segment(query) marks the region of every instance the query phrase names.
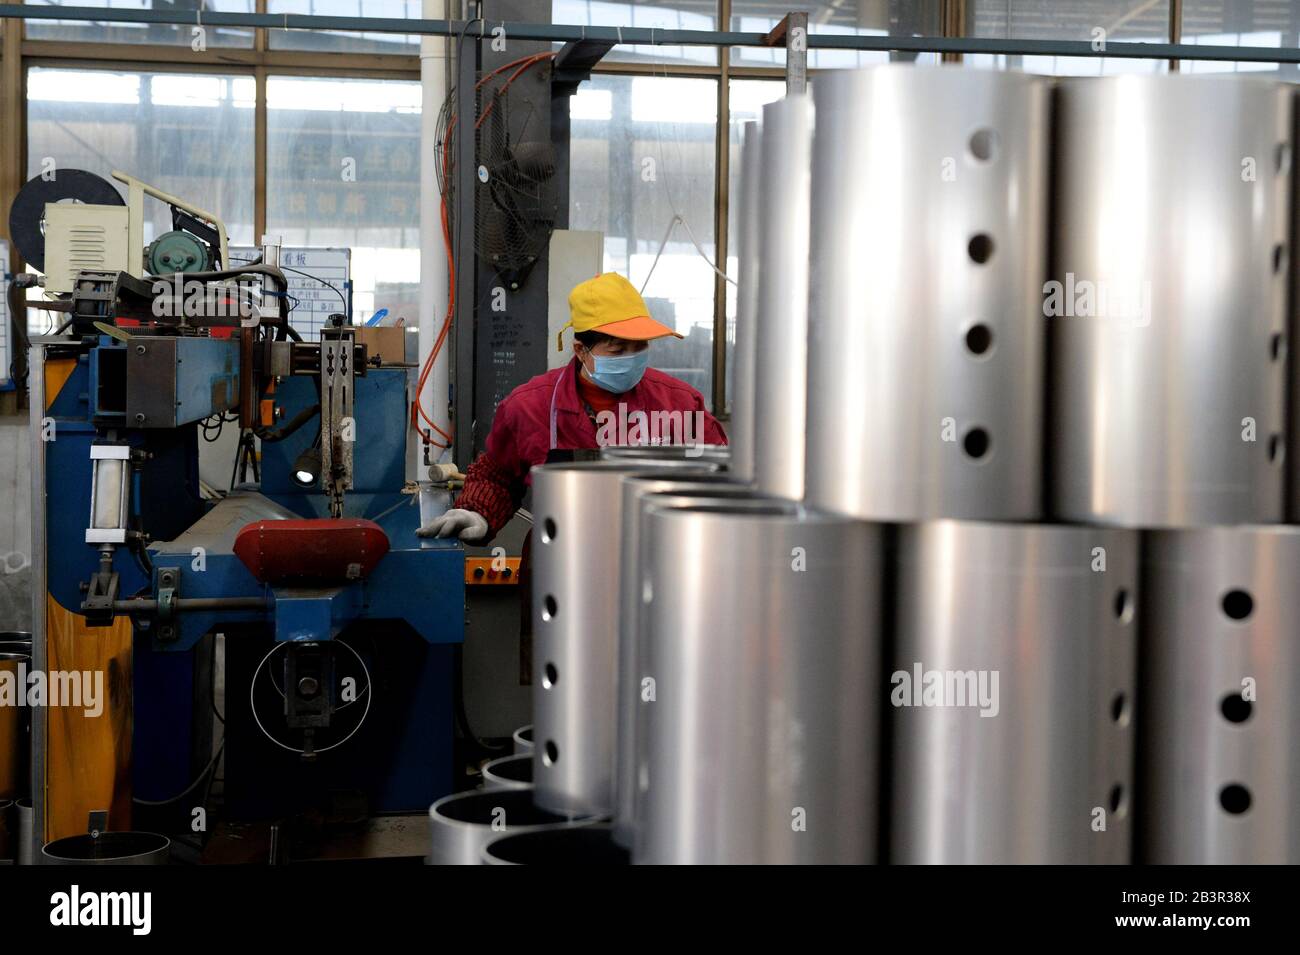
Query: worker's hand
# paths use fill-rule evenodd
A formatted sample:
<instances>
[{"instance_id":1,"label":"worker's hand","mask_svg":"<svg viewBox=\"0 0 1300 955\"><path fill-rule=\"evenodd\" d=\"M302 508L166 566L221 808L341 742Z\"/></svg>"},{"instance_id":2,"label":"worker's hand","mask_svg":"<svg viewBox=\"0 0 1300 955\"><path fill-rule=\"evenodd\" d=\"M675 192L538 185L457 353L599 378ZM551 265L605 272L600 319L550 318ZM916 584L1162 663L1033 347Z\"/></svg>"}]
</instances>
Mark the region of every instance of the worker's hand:
<instances>
[{"instance_id":1,"label":"worker's hand","mask_svg":"<svg viewBox=\"0 0 1300 955\"><path fill-rule=\"evenodd\" d=\"M445 538L450 537L459 537L462 541L475 542L486 538L489 529L486 518L473 511L462 509L450 509L417 531L417 536L424 538L433 537Z\"/></svg>"}]
</instances>

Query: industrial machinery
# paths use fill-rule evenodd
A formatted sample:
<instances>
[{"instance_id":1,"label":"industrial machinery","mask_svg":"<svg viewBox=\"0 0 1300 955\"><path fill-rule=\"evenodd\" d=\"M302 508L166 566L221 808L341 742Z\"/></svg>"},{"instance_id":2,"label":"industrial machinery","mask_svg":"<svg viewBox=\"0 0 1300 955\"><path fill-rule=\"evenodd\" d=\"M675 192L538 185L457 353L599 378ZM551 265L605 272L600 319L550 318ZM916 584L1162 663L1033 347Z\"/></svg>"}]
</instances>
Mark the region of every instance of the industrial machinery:
<instances>
[{"instance_id":1,"label":"industrial machinery","mask_svg":"<svg viewBox=\"0 0 1300 955\"><path fill-rule=\"evenodd\" d=\"M96 719L75 708L46 709L34 770L37 824L46 842L84 832L88 812L108 810L108 829L132 829L131 810L191 815L202 807L222 754L227 817L271 821L311 812L354 819L376 812L421 811L452 788L453 648L464 636L464 554L458 541L417 539L418 526L451 503L447 489L407 480L407 439L414 363L371 358L362 332L336 314L313 342L292 328L277 241L265 240L259 262L229 268L224 227L216 217L119 173L130 194L124 206L113 185L88 173L61 169L54 183L32 179L14 204L15 236L26 260L47 265L47 300L15 303L64 313L57 335L35 339L31 372L38 669L104 671L108 700ZM198 478L199 437L209 438L223 427L237 427L239 438L229 488L215 489ZM143 196L170 203L175 228L143 248ZM213 741L213 713L225 735Z\"/></svg>"}]
</instances>

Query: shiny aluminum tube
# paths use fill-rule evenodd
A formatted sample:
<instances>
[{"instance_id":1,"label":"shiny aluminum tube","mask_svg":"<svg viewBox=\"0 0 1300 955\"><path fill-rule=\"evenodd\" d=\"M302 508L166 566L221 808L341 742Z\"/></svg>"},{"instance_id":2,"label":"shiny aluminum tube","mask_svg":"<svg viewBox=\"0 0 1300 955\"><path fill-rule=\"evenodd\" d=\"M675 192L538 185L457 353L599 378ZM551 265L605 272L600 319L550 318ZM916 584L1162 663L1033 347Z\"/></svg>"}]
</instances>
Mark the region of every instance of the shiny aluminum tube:
<instances>
[{"instance_id":1,"label":"shiny aluminum tube","mask_svg":"<svg viewBox=\"0 0 1300 955\"><path fill-rule=\"evenodd\" d=\"M865 863L875 861L879 665L881 648L880 598L883 552L879 527L812 511L790 501L701 501L687 507L651 507L642 526L650 558L643 588L647 672L655 698L641 713L647 789L637 805L646 811L637 821L633 858L636 863Z\"/></svg>"},{"instance_id":2,"label":"shiny aluminum tube","mask_svg":"<svg viewBox=\"0 0 1300 955\"><path fill-rule=\"evenodd\" d=\"M738 257L739 265L731 391L731 417L727 427L731 454L730 470L739 482L753 481L756 449L755 402L755 376L756 372L759 235L758 215L761 199L759 164L762 132L759 123L742 123L741 141L742 145L738 211Z\"/></svg>"},{"instance_id":3,"label":"shiny aluminum tube","mask_svg":"<svg viewBox=\"0 0 1300 955\"><path fill-rule=\"evenodd\" d=\"M724 499L748 499L754 496L750 486L733 482L729 473L706 474L682 477L667 471L625 476L622 480L622 501L620 611L618 656L618 731L616 755L616 806L613 825L614 837L618 843L631 849L636 815L637 781L637 718L640 707L640 687L645 665L640 656L640 583L645 556L641 546L641 526L646 505L669 506L699 502L701 498Z\"/></svg>"},{"instance_id":4,"label":"shiny aluminum tube","mask_svg":"<svg viewBox=\"0 0 1300 955\"><path fill-rule=\"evenodd\" d=\"M1141 762L1144 784L1141 816L1142 862L1186 864L1299 864L1300 860L1300 591L1300 526L1242 526L1154 532L1147 536L1144 555Z\"/></svg>"},{"instance_id":5,"label":"shiny aluminum tube","mask_svg":"<svg viewBox=\"0 0 1300 955\"><path fill-rule=\"evenodd\" d=\"M609 825L592 824L588 825L545 827L529 832L501 836L489 842L481 851L482 864L497 865L533 865L580 866L627 865L630 860L628 850L614 843Z\"/></svg>"},{"instance_id":6,"label":"shiny aluminum tube","mask_svg":"<svg viewBox=\"0 0 1300 955\"><path fill-rule=\"evenodd\" d=\"M760 493L797 500L803 498L805 433L807 429L809 240L813 109L810 97L797 94L765 106L759 154L758 221L759 246L754 385L754 439L761 433L761 447L754 445L754 484Z\"/></svg>"},{"instance_id":7,"label":"shiny aluminum tube","mask_svg":"<svg viewBox=\"0 0 1300 955\"><path fill-rule=\"evenodd\" d=\"M1137 527L1175 527L1279 521L1283 514L1284 388L1291 129L1289 84L1250 79L1168 74L1064 81L1057 92L1057 199L1053 288L1043 303L1051 329L1051 513L1065 520Z\"/></svg>"},{"instance_id":8,"label":"shiny aluminum tube","mask_svg":"<svg viewBox=\"0 0 1300 955\"><path fill-rule=\"evenodd\" d=\"M476 865L480 863L481 850L491 840L501 835L561 824L577 824L591 820L584 818L572 818L545 810L535 804L533 790L526 788L478 791L455 794L440 799L430 807L431 831L431 852L428 862L435 865Z\"/></svg>"},{"instance_id":9,"label":"shiny aluminum tube","mask_svg":"<svg viewBox=\"0 0 1300 955\"><path fill-rule=\"evenodd\" d=\"M1116 529L944 521L905 526L898 531L896 630L889 682L892 753L891 863L989 864L1126 863L1131 859L1134 731L1132 725L1136 675L1138 575L1136 532Z\"/></svg>"},{"instance_id":10,"label":"shiny aluminum tube","mask_svg":"<svg viewBox=\"0 0 1300 955\"><path fill-rule=\"evenodd\" d=\"M503 757L489 761L481 767L484 790L513 789L531 788L533 780L533 758L531 753Z\"/></svg>"},{"instance_id":11,"label":"shiny aluminum tube","mask_svg":"<svg viewBox=\"0 0 1300 955\"><path fill-rule=\"evenodd\" d=\"M814 85L817 120L813 145L806 469L806 500L813 505L866 519L903 522L939 518L1034 520L1042 513L1041 441L1045 349L1041 291L1046 272L1048 94L1043 79L1011 72L887 65L870 69L822 74Z\"/></svg>"},{"instance_id":12,"label":"shiny aluminum tube","mask_svg":"<svg viewBox=\"0 0 1300 955\"><path fill-rule=\"evenodd\" d=\"M533 733L533 726L529 724L515 730L512 736L512 751L514 755L532 754L534 750Z\"/></svg>"},{"instance_id":13,"label":"shiny aluminum tube","mask_svg":"<svg viewBox=\"0 0 1300 955\"><path fill-rule=\"evenodd\" d=\"M613 812L617 710L616 692L619 612L621 501L620 480L623 474L674 469L684 474L716 472L719 464L678 455L545 465L533 469L533 510L535 526L533 594L535 787L538 805L555 812L605 815Z\"/></svg>"}]
</instances>

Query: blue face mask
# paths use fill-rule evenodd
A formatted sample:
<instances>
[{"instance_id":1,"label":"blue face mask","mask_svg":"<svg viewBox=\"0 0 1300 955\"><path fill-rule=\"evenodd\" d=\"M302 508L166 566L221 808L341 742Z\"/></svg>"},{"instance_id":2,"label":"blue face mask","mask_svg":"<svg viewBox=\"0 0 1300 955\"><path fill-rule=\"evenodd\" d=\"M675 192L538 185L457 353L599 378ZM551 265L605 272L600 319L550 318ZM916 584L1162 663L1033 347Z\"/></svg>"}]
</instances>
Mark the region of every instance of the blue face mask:
<instances>
[{"instance_id":1,"label":"blue face mask","mask_svg":"<svg viewBox=\"0 0 1300 955\"><path fill-rule=\"evenodd\" d=\"M594 360L594 369L587 369L590 379L601 389L616 394L621 394L631 390L640 382L648 365L649 349L644 349L639 352L622 356L592 356Z\"/></svg>"}]
</instances>

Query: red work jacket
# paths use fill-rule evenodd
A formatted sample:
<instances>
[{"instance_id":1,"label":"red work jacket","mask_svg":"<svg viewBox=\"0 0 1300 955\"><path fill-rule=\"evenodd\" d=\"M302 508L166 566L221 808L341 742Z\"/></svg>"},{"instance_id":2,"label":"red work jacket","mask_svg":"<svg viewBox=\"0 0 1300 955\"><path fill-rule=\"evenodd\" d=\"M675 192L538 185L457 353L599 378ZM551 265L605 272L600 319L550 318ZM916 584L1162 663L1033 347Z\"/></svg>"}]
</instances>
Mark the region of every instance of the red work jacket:
<instances>
[{"instance_id":1,"label":"red work jacket","mask_svg":"<svg viewBox=\"0 0 1300 955\"><path fill-rule=\"evenodd\" d=\"M454 506L483 514L489 525L489 536L495 536L519 506L531 480L529 472L533 466L544 463L550 450L594 449L607 444L687 443L725 445L728 439L720 424L705 408L703 396L692 386L650 367L636 387L617 397L622 407L617 415L599 419L601 435L578 396L576 378L578 363L575 357L566 366L549 371L516 388L498 405L485 449L467 470L465 485ZM670 423L653 412L680 412Z\"/></svg>"}]
</instances>

